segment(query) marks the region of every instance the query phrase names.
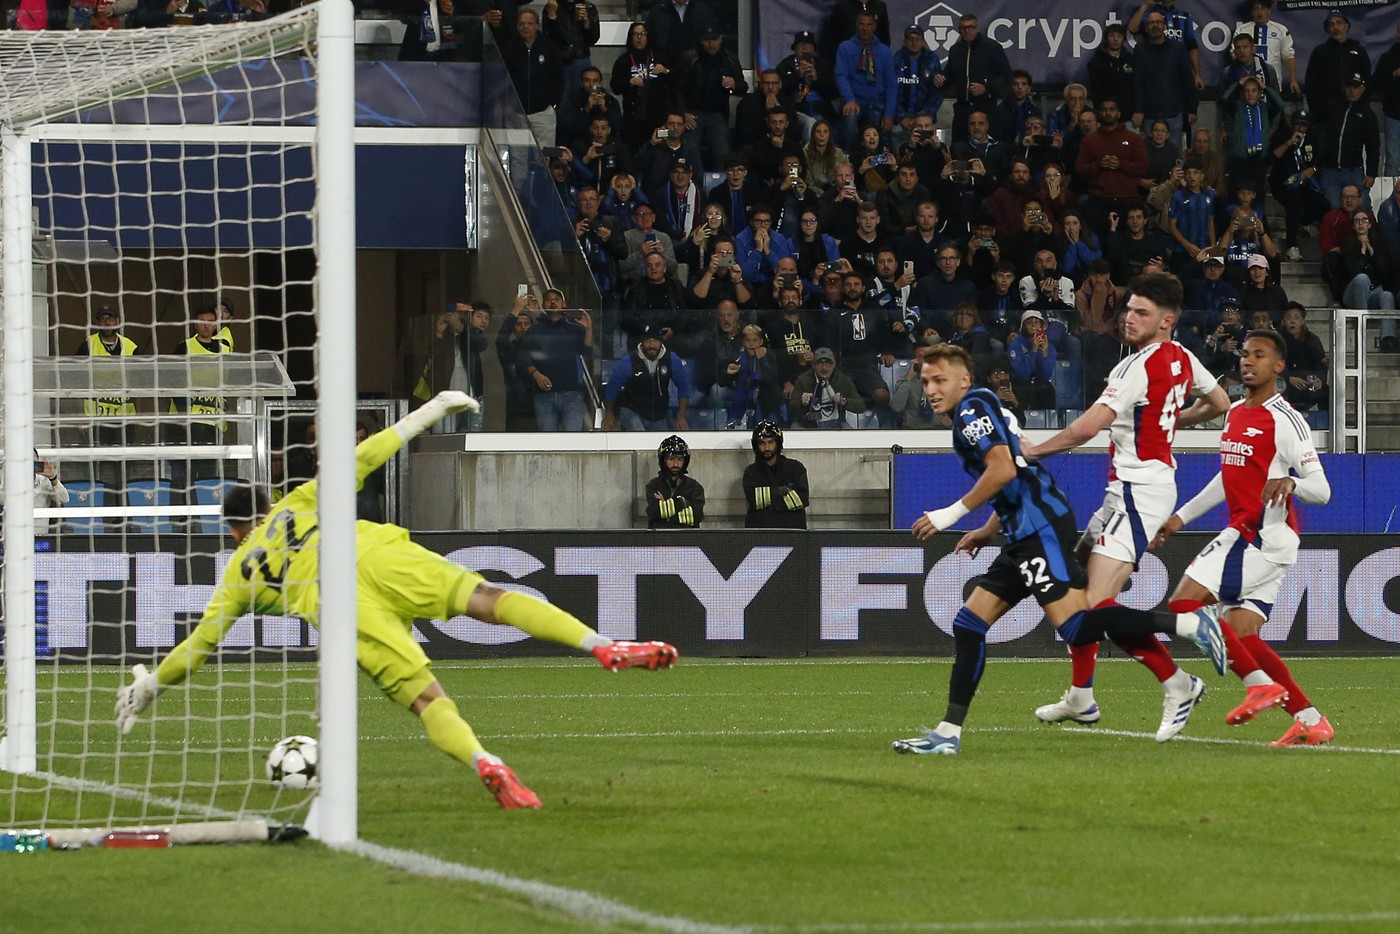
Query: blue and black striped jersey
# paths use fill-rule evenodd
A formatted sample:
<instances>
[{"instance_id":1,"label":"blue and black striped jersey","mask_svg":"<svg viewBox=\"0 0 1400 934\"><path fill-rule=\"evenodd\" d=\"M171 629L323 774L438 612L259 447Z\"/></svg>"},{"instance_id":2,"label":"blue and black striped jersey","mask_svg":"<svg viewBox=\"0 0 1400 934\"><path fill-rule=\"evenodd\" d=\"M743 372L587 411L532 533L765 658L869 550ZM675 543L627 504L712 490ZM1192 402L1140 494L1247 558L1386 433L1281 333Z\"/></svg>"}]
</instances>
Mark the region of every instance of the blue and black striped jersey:
<instances>
[{"instance_id":1,"label":"blue and black striped jersey","mask_svg":"<svg viewBox=\"0 0 1400 934\"><path fill-rule=\"evenodd\" d=\"M968 391L953 413L953 446L968 474L977 480L986 470L986 454L998 445L1008 446L1018 475L992 499L1006 541L1013 542L1032 536L1059 518L1073 515L1069 504L1057 488L1050 473L1043 466L1028 463L1022 456L1017 421L1001 405L995 394L986 388L979 387Z\"/></svg>"}]
</instances>

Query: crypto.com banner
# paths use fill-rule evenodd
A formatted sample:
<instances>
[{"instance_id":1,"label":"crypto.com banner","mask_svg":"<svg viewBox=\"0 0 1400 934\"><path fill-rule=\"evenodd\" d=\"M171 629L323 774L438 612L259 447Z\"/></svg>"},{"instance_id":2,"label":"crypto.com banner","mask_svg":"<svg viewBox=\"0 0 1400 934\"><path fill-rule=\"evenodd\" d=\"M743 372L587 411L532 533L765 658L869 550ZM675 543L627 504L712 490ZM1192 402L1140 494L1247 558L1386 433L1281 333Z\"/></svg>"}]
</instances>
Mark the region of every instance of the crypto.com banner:
<instances>
[{"instance_id":1,"label":"crypto.com banner","mask_svg":"<svg viewBox=\"0 0 1400 934\"><path fill-rule=\"evenodd\" d=\"M415 540L498 583L553 601L615 639L663 639L696 656L797 656L813 654L950 654L950 626L968 581L986 569L999 549L985 548L975 559L950 553L958 536L945 534L926 546L899 532L610 532L426 533ZM113 536L95 551L43 551L38 555L40 655L118 660L120 654L162 653L184 637L199 617L227 555L211 558L220 541L194 537L189 552ZM1291 654L1395 654L1400 643L1400 547L1393 536L1307 536L1298 563L1283 584L1264 635ZM564 649L530 640L517 630L460 618L418 622L416 632L434 659L560 654ZM1146 559L1122 602L1141 608L1159 607L1209 535L1183 533ZM314 646L315 633L299 619L249 616L230 630L222 651L226 660L240 661L260 651ZM1063 652L1035 604L1026 602L994 626L989 638L1002 655L1054 656Z\"/></svg>"},{"instance_id":2,"label":"crypto.com banner","mask_svg":"<svg viewBox=\"0 0 1400 934\"><path fill-rule=\"evenodd\" d=\"M1087 78L1087 62L1100 44L1105 23L1116 21L1127 22L1138 7L1136 3L1087 3L1082 0L953 0L930 3L926 0L889 0L892 43L901 44L903 29L913 22L923 27L928 45L943 59L958 39L957 20L963 13L976 15L984 33L1005 47L1012 68L1025 68L1043 90L1057 90L1066 83ZM1300 80L1312 49L1327 38L1322 22L1329 9L1342 8L1351 23L1350 36L1365 44L1372 63L1395 41L1395 26L1400 10L1392 0L1278 0L1272 17L1293 33ZM768 68L788 55L794 34L824 22L832 7L831 0L763 0L759 12L760 64ZM1196 18L1203 74L1207 84L1214 84L1225 63L1234 25L1248 19L1247 3L1236 0L1190 0L1180 5Z\"/></svg>"}]
</instances>

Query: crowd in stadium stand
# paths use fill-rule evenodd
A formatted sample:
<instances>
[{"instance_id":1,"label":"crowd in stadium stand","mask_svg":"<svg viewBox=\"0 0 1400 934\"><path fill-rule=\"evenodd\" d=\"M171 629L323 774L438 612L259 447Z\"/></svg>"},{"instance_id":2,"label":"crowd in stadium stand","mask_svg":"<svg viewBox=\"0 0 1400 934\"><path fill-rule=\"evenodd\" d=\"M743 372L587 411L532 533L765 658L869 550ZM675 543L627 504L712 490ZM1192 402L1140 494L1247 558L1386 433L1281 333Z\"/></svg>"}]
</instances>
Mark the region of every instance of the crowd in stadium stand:
<instances>
[{"instance_id":1,"label":"crowd in stadium stand","mask_svg":"<svg viewBox=\"0 0 1400 934\"><path fill-rule=\"evenodd\" d=\"M1227 51L1215 58L1198 44L1192 14L1170 0L1142 2L1126 23L1109 23L1081 82L1050 90L1063 102L1042 112L1035 75L1013 67L971 13L960 16L957 41L943 60L926 46L924 27L891 23L883 0L836 0L820 30L795 34L790 54L749 82L707 0L637 0L623 50L610 62L594 59L600 16L593 3L429 0L405 11L404 58L437 58L466 19L490 26L603 300L593 319L522 299L496 335L513 427L570 429L583 423L576 359L601 360L610 427L741 427L765 418L790 427L932 426L937 422L909 384L909 363L919 343L946 341L969 347L988 379L1006 374L1005 396L1022 413L1082 410L1126 351L1116 328L1132 277L1144 271L1169 270L1184 279L1188 303L1177 338L1226 380L1235 372L1240 329L1268 320L1288 341L1290 400L1302 410L1327 408L1327 365L1303 308L1280 286L1282 263L1302 261L1302 245L1316 235L1331 296L1348 307L1391 309L1400 280L1400 195L1369 204L1377 175L1400 175L1400 40L1373 65L1344 10L1275 12L1272 0L1253 0ZM163 22L198 3L120 0L94 9L135 24ZM99 27L66 7L24 1L19 22ZM219 0L206 15L264 16L264 0ZM1326 32L1305 65L1296 59L1291 29ZM1215 126L1196 120L1204 93L1217 96ZM1400 350L1394 322L1384 323L1382 350Z\"/></svg>"},{"instance_id":2,"label":"crowd in stadium stand","mask_svg":"<svg viewBox=\"0 0 1400 934\"><path fill-rule=\"evenodd\" d=\"M1400 42L1373 68L1342 10L1322 16L1327 37L1303 67L1269 0L1256 0L1225 55L1213 62L1196 41L1191 14L1172 3L1144 3L1126 24L1111 24L1088 66L1089 83L1064 86L1060 106L1041 112L1032 73L1010 67L1002 47L982 34L975 15L961 16L958 41L944 61L926 47L923 27L896 28L880 1L838 0L821 33L797 33L788 56L749 85L705 0L655 4L630 30L610 73L589 59L565 87L565 69L587 55L587 45L556 46L558 68L533 52L560 34L549 24L584 7L566 2L518 11L518 46L505 56L562 196L579 221L575 232L603 296L598 349L608 356L609 427L742 426L766 418L791 427L934 426L907 364L919 343L945 341L965 345L1017 415L1083 409L1125 351L1116 326L1133 275L1163 269L1183 278L1189 296L1178 338L1227 381L1236 371L1241 333L1251 325L1278 328L1290 347L1287 397L1303 411L1326 407L1327 352L1280 283L1281 263L1301 261L1301 244L1317 230L1332 297L1350 307L1394 308L1400 200L1393 196L1376 213L1367 202L1377 174L1400 175ZM1216 127L1201 126L1195 115L1206 88L1218 88ZM1265 203L1270 193L1284 216L1271 226ZM1384 98L1384 125L1371 109L1371 96ZM952 102L951 124L937 123L944 100ZM1398 349L1388 322L1382 349ZM1319 26L1293 14L1295 29Z\"/></svg>"}]
</instances>

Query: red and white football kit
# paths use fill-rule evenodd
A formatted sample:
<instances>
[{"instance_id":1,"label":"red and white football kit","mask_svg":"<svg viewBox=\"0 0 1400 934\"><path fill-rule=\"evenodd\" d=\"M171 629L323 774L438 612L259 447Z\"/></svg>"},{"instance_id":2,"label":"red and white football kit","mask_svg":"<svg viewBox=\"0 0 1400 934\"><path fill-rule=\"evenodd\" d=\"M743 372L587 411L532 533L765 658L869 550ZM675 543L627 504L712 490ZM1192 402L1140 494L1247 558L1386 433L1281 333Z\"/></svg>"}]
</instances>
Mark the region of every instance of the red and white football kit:
<instances>
[{"instance_id":1,"label":"red and white football kit","mask_svg":"<svg viewBox=\"0 0 1400 934\"><path fill-rule=\"evenodd\" d=\"M1127 357L1113 370L1097 403L1111 408L1115 415L1110 427L1111 468L1104 502L1089 522L1083 538L1093 543L1093 552L1136 566L1151 539L1172 514L1178 497L1172 448L1178 415L1186 407L1193 389L1203 396L1214 390L1218 381L1189 351L1174 341L1153 344Z\"/></svg>"},{"instance_id":2,"label":"red and white football kit","mask_svg":"<svg viewBox=\"0 0 1400 934\"><path fill-rule=\"evenodd\" d=\"M1297 557L1299 539L1294 497L1309 503L1325 503L1330 497L1330 488L1304 418L1277 393L1263 404L1251 407L1240 401L1230 408L1220 442L1221 470L1198 495L1176 512L1187 525L1224 501L1230 510L1229 525L1192 561L1185 574L1218 597L1224 609L1242 607L1268 620L1280 582ZM1262 489L1269 480L1291 476L1296 484L1294 492L1281 506L1265 506Z\"/></svg>"}]
</instances>

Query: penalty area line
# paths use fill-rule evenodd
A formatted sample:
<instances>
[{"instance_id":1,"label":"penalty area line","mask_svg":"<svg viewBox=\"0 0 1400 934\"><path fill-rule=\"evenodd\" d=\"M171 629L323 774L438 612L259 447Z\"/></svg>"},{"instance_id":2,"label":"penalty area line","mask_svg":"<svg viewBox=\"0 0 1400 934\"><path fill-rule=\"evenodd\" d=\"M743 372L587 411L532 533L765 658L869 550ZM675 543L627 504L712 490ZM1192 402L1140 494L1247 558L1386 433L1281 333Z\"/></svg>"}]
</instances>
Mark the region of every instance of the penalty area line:
<instances>
[{"instance_id":1,"label":"penalty area line","mask_svg":"<svg viewBox=\"0 0 1400 934\"><path fill-rule=\"evenodd\" d=\"M525 897L531 903L583 920L607 924L628 923L671 934L751 934L752 928L706 924L681 917L655 914L587 892L511 876L499 871L452 862L414 851L393 848L361 840L342 848L346 852L419 876L475 883Z\"/></svg>"}]
</instances>

